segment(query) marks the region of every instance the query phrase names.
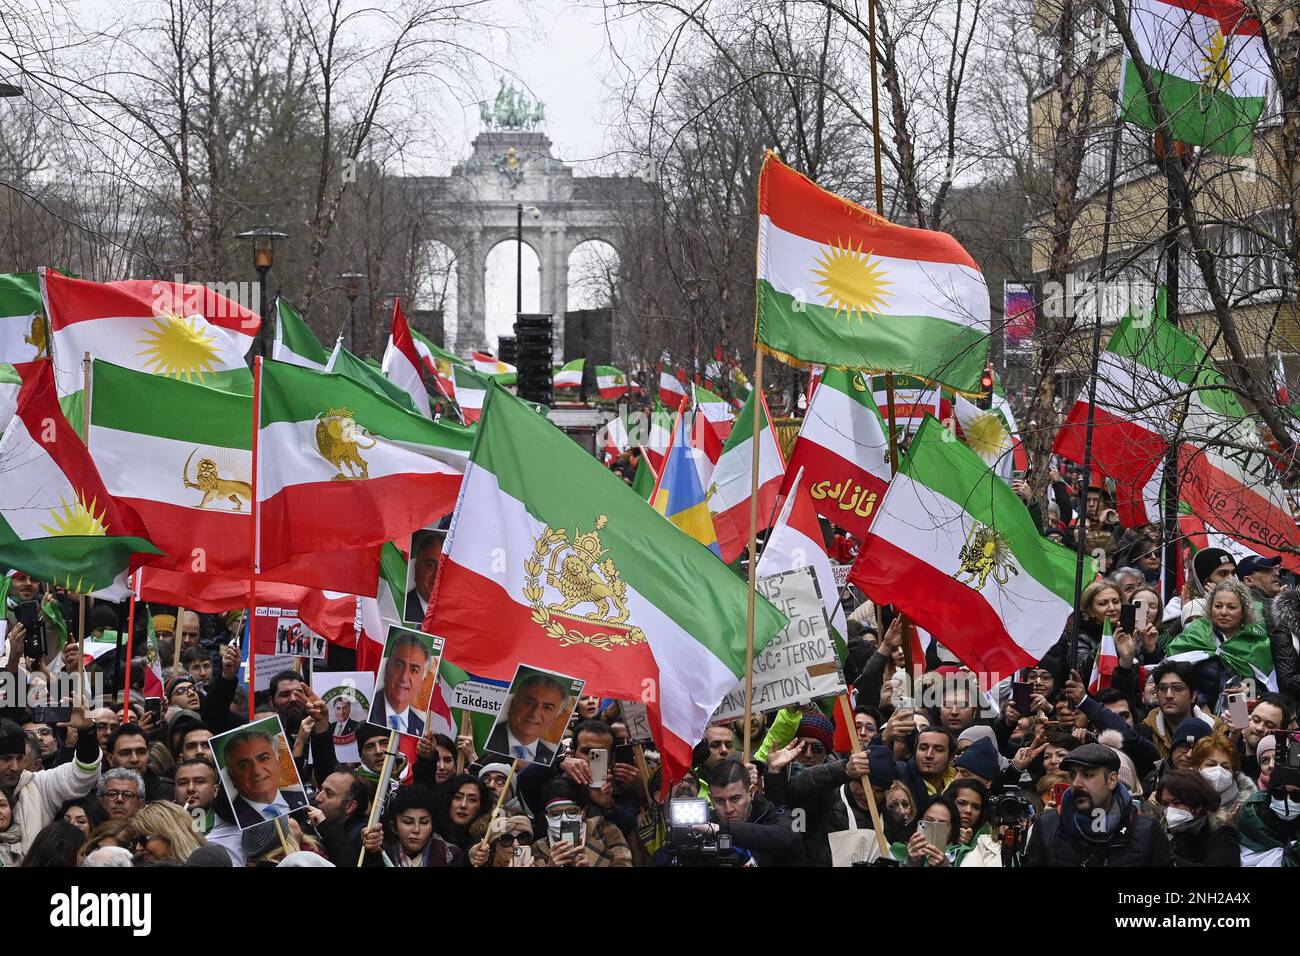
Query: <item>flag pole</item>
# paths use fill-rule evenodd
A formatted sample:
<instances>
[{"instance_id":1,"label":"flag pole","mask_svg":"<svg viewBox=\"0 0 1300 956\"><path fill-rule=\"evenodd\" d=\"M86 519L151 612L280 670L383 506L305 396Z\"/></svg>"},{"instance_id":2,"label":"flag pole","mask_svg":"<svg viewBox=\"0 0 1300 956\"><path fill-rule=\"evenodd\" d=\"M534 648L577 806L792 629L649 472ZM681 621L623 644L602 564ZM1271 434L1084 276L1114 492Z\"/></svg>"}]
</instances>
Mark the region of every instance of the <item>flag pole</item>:
<instances>
[{"instance_id":1,"label":"flag pole","mask_svg":"<svg viewBox=\"0 0 1300 956\"><path fill-rule=\"evenodd\" d=\"M507 794L518 769L520 762L519 758L514 758L509 769L505 780L489 818L489 823L478 846L486 849L491 831L492 823L500 813Z\"/></svg>"},{"instance_id":2,"label":"flag pole","mask_svg":"<svg viewBox=\"0 0 1300 956\"><path fill-rule=\"evenodd\" d=\"M132 589L128 613L126 644L125 689L124 708L129 710L131 686L131 666L133 658L133 642L136 606L136 592L140 583L141 568L135 572L135 585Z\"/></svg>"},{"instance_id":3,"label":"flag pole","mask_svg":"<svg viewBox=\"0 0 1300 956\"><path fill-rule=\"evenodd\" d=\"M868 774L860 779L868 805L869 813L882 857L890 857L890 852L888 842L885 836L879 811ZM839 695L839 705L849 733L852 753L856 754L862 751L861 741L857 733L856 726L847 691Z\"/></svg>"},{"instance_id":4,"label":"flag pole","mask_svg":"<svg viewBox=\"0 0 1300 956\"><path fill-rule=\"evenodd\" d=\"M260 530L259 526L258 485L262 356L257 354L254 358L253 380L254 392L253 401L251 489L252 545L250 553L249 605L248 628L248 705L250 722L255 718L255 697L256 659L254 632L257 605L256 588L257 577L260 571L259 562Z\"/></svg>"},{"instance_id":5,"label":"flag pole","mask_svg":"<svg viewBox=\"0 0 1300 956\"><path fill-rule=\"evenodd\" d=\"M86 651L86 596L82 593L78 593L79 616L78 633L79 654L78 659L78 691L83 708L86 703L85 661ZM83 440L89 454L89 427L91 403L91 354L86 350L83 354L83 418L82 422ZM84 581L78 581L79 589L84 586Z\"/></svg>"},{"instance_id":6,"label":"flag pole","mask_svg":"<svg viewBox=\"0 0 1300 956\"><path fill-rule=\"evenodd\" d=\"M1092 449L1095 421L1095 400L1099 363L1102 315L1102 304L1105 300L1104 287L1102 294L1095 297L1096 308L1091 347L1091 373L1088 386L1088 410L1085 429L1084 454L1084 487L1077 532L1074 591L1074 605L1071 620L1067 673L1076 668L1081 612L1081 597L1085 564L1088 515L1087 498L1092 476ZM1106 281L1118 151L1122 125L1121 113L1117 110L1111 141L1101 249L1097 271L1097 280L1102 283ZM1098 517L1101 511L1099 494Z\"/></svg>"},{"instance_id":7,"label":"flag pole","mask_svg":"<svg viewBox=\"0 0 1300 956\"><path fill-rule=\"evenodd\" d=\"M758 500L757 494L760 457L760 445L763 386L763 354L755 342L755 400L753 404L750 504L750 519L748 581L748 603L745 672L743 731L743 758L747 764L750 760L752 696L756 591Z\"/></svg>"},{"instance_id":8,"label":"flag pole","mask_svg":"<svg viewBox=\"0 0 1300 956\"><path fill-rule=\"evenodd\" d=\"M176 629L174 633L173 670L173 676L177 673L180 667L182 636L183 628L183 619L185 611L184 607L178 607L176 614Z\"/></svg>"},{"instance_id":9,"label":"flag pole","mask_svg":"<svg viewBox=\"0 0 1300 956\"><path fill-rule=\"evenodd\" d=\"M387 749L379 778L376 785L368 815L366 830L375 826L384 801L382 796L388 787L392 774L393 764L398 745L398 734L396 730L390 731ZM357 868L362 867L366 852L363 840L356 863ZM251 629L250 625L250 657L252 644Z\"/></svg>"},{"instance_id":10,"label":"flag pole","mask_svg":"<svg viewBox=\"0 0 1300 956\"><path fill-rule=\"evenodd\" d=\"M471 734L472 726L470 712L463 709L459 725L459 736L465 736ZM459 741L457 741L456 754L456 774L464 773L466 759L465 755L459 746Z\"/></svg>"}]
</instances>

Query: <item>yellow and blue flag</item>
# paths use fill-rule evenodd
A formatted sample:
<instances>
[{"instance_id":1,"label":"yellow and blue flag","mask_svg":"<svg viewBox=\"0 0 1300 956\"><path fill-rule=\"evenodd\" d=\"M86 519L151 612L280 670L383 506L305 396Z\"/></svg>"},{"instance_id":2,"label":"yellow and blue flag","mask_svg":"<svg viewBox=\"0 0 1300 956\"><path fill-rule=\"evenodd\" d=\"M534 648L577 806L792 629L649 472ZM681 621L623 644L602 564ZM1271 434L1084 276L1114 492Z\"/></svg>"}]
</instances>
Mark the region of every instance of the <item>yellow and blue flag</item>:
<instances>
[{"instance_id":1,"label":"yellow and blue flag","mask_svg":"<svg viewBox=\"0 0 1300 956\"><path fill-rule=\"evenodd\" d=\"M652 506L686 534L703 544L720 557L721 553L712 518L707 505L705 484L713 466L703 449L694 447L691 441L688 413L679 413L676 417L671 438L658 482L651 499Z\"/></svg>"}]
</instances>

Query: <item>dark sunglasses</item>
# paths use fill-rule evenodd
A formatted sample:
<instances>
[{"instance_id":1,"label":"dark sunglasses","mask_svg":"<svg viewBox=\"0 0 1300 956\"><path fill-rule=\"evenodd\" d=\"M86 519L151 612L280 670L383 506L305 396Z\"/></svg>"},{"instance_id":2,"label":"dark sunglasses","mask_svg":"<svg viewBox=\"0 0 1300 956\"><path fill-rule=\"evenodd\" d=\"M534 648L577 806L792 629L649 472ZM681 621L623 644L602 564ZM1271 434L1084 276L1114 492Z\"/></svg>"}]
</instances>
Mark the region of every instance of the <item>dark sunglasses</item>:
<instances>
[{"instance_id":1,"label":"dark sunglasses","mask_svg":"<svg viewBox=\"0 0 1300 956\"><path fill-rule=\"evenodd\" d=\"M522 842L522 836L512 832L501 835L497 840L498 844L508 847L514 846L516 842Z\"/></svg>"}]
</instances>

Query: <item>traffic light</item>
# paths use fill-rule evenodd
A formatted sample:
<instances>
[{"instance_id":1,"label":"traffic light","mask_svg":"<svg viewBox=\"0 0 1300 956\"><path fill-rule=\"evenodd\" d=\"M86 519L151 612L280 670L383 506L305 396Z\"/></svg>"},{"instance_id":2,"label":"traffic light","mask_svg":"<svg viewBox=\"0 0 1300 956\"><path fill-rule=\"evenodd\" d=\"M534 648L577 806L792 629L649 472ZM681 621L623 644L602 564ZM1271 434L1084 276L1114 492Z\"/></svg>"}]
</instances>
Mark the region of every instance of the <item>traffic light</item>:
<instances>
[{"instance_id":1,"label":"traffic light","mask_svg":"<svg viewBox=\"0 0 1300 956\"><path fill-rule=\"evenodd\" d=\"M981 377L981 388L982 394L978 403L979 407L985 409L990 409L992 405L992 393L994 382L994 377L991 363L988 363Z\"/></svg>"}]
</instances>

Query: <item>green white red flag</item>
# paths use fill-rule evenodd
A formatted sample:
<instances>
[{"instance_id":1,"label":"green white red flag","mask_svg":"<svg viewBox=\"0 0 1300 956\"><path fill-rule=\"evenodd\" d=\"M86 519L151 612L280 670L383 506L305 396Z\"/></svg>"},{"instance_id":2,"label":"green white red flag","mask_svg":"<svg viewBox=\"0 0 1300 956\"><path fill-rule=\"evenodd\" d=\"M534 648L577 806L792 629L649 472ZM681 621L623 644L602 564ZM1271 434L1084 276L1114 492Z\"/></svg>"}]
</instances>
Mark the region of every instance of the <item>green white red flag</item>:
<instances>
[{"instance_id":1,"label":"green white red flag","mask_svg":"<svg viewBox=\"0 0 1300 956\"><path fill-rule=\"evenodd\" d=\"M987 359L990 313L988 290L979 267L955 238L944 233L895 225L846 198L823 189L767 153L759 185L757 340L763 350L789 364L814 364L908 374L970 394L978 394Z\"/></svg>"},{"instance_id":2,"label":"green white red flag","mask_svg":"<svg viewBox=\"0 0 1300 956\"><path fill-rule=\"evenodd\" d=\"M937 419L929 418L922 424L885 495L849 576L877 604L890 603L926 630L975 672L1005 675L1039 660L1058 639L1073 607L1075 554L1043 537L1022 501L974 452L957 442ZM1091 562L1084 579L1093 577Z\"/></svg>"},{"instance_id":3,"label":"green white red flag","mask_svg":"<svg viewBox=\"0 0 1300 956\"><path fill-rule=\"evenodd\" d=\"M750 509L753 468L754 402L760 405L758 484L758 531L764 531L771 527L776 515L776 503L785 473L784 461L772 427L765 401L756 392L752 392L737 418L712 474L706 497L723 562L729 564L737 560L748 544L750 532Z\"/></svg>"},{"instance_id":4,"label":"green white red flag","mask_svg":"<svg viewBox=\"0 0 1300 956\"><path fill-rule=\"evenodd\" d=\"M257 470L258 519L256 552L259 566L275 567L297 556L323 551L379 547L433 523L453 509L473 434L463 426L431 421L344 377L272 362L262 365Z\"/></svg>"},{"instance_id":5,"label":"green white red flag","mask_svg":"<svg viewBox=\"0 0 1300 956\"><path fill-rule=\"evenodd\" d=\"M553 372L553 387L557 389L576 389L580 387L585 366L585 359L579 358L568 362Z\"/></svg>"},{"instance_id":6,"label":"green white red flag","mask_svg":"<svg viewBox=\"0 0 1300 956\"><path fill-rule=\"evenodd\" d=\"M469 368L458 366L453 369L454 395L465 425L471 425L479 420L488 385L488 379Z\"/></svg>"},{"instance_id":7,"label":"green white red flag","mask_svg":"<svg viewBox=\"0 0 1300 956\"><path fill-rule=\"evenodd\" d=\"M22 383L21 377L14 365L6 363L0 363L0 434L4 431L16 411L18 396L20 392Z\"/></svg>"},{"instance_id":8,"label":"green white red flag","mask_svg":"<svg viewBox=\"0 0 1300 956\"><path fill-rule=\"evenodd\" d=\"M48 334L44 314L44 308L40 293L39 276L35 273L0 273L0 363L17 363L33 361L47 353Z\"/></svg>"},{"instance_id":9,"label":"green white red flag","mask_svg":"<svg viewBox=\"0 0 1300 956\"><path fill-rule=\"evenodd\" d=\"M132 565L161 552L151 543L140 515L108 492L85 446L64 417L58 403L52 361L46 358L14 366L22 384L15 411L0 441L0 562L35 577L83 594L108 586Z\"/></svg>"},{"instance_id":10,"label":"green white red flag","mask_svg":"<svg viewBox=\"0 0 1300 956\"><path fill-rule=\"evenodd\" d=\"M786 468L787 484L799 469L804 469L804 481L817 512L860 538L870 527L891 476L888 435L871 389L862 373L829 367L822 375L804 419Z\"/></svg>"},{"instance_id":11,"label":"green white red flag","mask_svg":"<svg viewBox=\"0 0 1300 956\"><path fill-rule=\"evenodd\" d=\"M730 569L656 513L625 484L562 433L499 387L489 393L441 564L435 597L424 628L446 638L446 657L465 669L490 678L509 680L520 662L585 678L591 694L646 701L669 779L674 779L691 765L690 754L715 708L744 672L748 588ZM761 597L756 605L755 647L762 648L786 619Z\"/></svg>"},{"instance_id":12,"label":"green white red flag","mask_svg":"<svg viewBox=\"0 0 1300 956\"><path fill-rule=\"evenodd\" d=\"M272 348L272 358L277 361L323 371L327 367L330 356L301 315L293 306L282 297L278 297L276 335Z\"/></svg>"},{"instance_id":13,"label":"green white red flag","mask_svg":"<svg viewBox=\"0 0 1300 956\"><path fill-rule=\"evenodd\" d=\"M614 401L626 396L631 389L631 385L625 373L616 367L605 365L597 365L596 370L596 377L599 393L602 400Z\"/></svg>"}]
</instances>

